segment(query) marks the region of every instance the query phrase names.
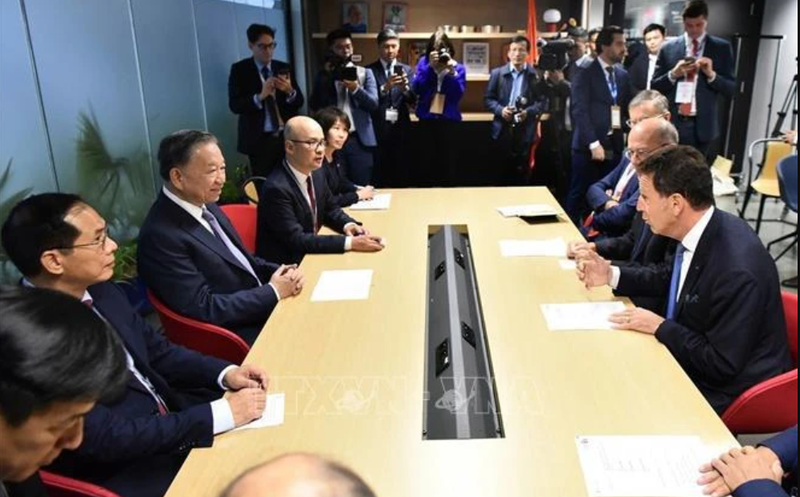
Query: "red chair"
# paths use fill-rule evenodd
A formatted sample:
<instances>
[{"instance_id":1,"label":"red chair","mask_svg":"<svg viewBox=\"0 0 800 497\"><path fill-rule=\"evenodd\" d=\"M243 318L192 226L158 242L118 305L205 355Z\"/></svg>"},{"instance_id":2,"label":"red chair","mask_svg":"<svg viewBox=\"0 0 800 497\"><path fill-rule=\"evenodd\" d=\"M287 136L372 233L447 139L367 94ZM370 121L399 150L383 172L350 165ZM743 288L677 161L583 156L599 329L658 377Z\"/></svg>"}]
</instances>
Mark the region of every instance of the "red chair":
<instances>
[{"instance_id":1,"label":"red chair","mask_svg":"<svg viewBox=\"0 0 800 497\"><path fill-rule=\"evenodd\" d=\"M40 476L47 491L48 497L120 497L119 495L95 485L83 482L66 477L50 473L44 471L40 471Z\"/></svg>"},{"instance_id":2,"label":"red chair","mask_svg":"<svg viewBox=\"0 0 800 497\"><path fill-rule=\"evenodd\" d=\"M246 342L237 335L226 329L179 315L170 309L157 298L149 289L148 298L158 313L167 336L171 342L188 348L209 356L215 357L238 365L242 364L250 350Z\"/></svg>"},{"instance_id":3,"label":"red chair","mask_svg":"<svg viewBox=\"0 0 800 497\"><path fill-rule=\"evenodd\" d=\"M234 227L237 231L244 245L251 254L255 253L256 247L257 223L257 207L253 205L239 204L231 204L220 207L230 220Z\"/></svg>"},{"instance_id":4,"label":"red chair","mask_svg":"<svg viewBox=\"0 0 800 497\"><path fill-rule=\"evenodd\" d=\"M798 296L793 294L783 293L783 301L786 315L789 346L795 370L772 379L755 386L743 394L724 412L722 420L733 434L761 434L782 432L798 424L798 374L797 365L798 313Z\"/></svg>"}]
</instances>

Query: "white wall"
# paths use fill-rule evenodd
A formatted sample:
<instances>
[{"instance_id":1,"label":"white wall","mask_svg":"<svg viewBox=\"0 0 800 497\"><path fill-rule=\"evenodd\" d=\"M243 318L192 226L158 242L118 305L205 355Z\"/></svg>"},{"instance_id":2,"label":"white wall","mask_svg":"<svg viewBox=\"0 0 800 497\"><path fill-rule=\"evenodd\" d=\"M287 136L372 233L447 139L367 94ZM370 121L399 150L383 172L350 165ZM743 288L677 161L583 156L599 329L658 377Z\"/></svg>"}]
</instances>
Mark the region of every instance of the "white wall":
<instances>
[{"instance_id":1,"label":"white wall","mask_svg":"<svg viewBox=\"0 0 800 497\"><path fill-rule=\"evenodd\" d=\"M797 73L796 59L798 50L797 21L798 17L797 0L767 0L762 35L785 35L782 53L779 64L774 104L771 118L770 133L774 127L779 111L793 78ZM768 114L768 108L772 84L777 45L777 41L762 41L758 59L757 75L753 91L754 95L750 118L750 124L748 132L748 144L755 140L766 137L766 129ZM790 126L791 116L786 119L786 127Z\"/></svg>"}]
</instances>

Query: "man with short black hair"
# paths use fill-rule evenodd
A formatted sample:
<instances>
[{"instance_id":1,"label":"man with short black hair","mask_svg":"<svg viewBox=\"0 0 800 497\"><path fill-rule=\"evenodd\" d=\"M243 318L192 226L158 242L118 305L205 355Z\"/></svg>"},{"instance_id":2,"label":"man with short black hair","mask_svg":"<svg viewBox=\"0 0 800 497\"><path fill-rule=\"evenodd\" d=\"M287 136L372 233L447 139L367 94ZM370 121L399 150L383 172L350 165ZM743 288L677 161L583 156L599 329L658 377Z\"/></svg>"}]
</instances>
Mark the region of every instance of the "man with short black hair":
<instances>
[{"instance_id":1,"label":"man with short black hair","mask_svg":"<svg viewBox=\"0 0 800 497\"><path fill-rule=\"evenodd\" d=\"M125 497L161 497L166 491L190 450L196 447L211 447L215 436L251 422L263 414L269 380L265 370L254 366L239 367L172 344L162 333L152 328L131 306L122 290L109 281L113 275L117 245L109 235L107 222L91 207L76 196L56 193L33 196L16 205L3 227L3 245L11 260L25 275L24 285L62 292L89 307L115 330L123 342L129 371L126 375L127 386L121 398L96 405L86 418L86 438L80 448L56 461L58 472L106 487Z\"/></svg>"},{"instance_id":2,"label":"man with short black hair","mask_svg":"<svg viewBox=\"0 0 800 497\"><path fill-rule=\"evenodd\" d=\"M328 52L324 66L316 78L310 100L310 111L315 112L334 105L348 114L351 122L350 136L343 150L349 179L357 185L364 186L373 184L374 153L377 146L372 114L378 110L380 103L377 83L372 70L354 64L352 60L354 52L352 34L348 31L340 29L330 32L327 38Z\"/></svg>"},{"instance_id":3,"label":"man with short black hair","mask_svg":"<svg viewBox=\"0 0 800 497\"><path fill-rule=\"evenodd\" d=\"M584 217L589 211L586 201L586 194L590 186L610 173L619 162L624 150L624 125L628 116L628 106L633 97L629 75L620 66L627 52L624 30L615 26L604 27L598 36L598 58L584 70L578 71L572 83L571 100L574 131L572 145L572 174L570 190L565 209L576 225L581 225Z\"/></svg>"},{"instance_id":4,"label":"man with short black hair","mask_svg":"<svg viewBox=\"0 0 800 497\"><path fill-rule=\"evenodd\" d=\"M732 98L736 90L734 57L731 45L727 40L707 34L709 11L708 4L703 0L693 0L688 2L682 14L686 34L664 44L659 55L652 83L652 87L667 96L672 104L673 118L681 137L681 144L695 147L705 155L709 154L710 146L721 134L718 104L720 97Z\"/></svg>"},{"instance_id":5,"label":"man with short black hair","mask_svg":"<svg viewBox=\"0 0 800 497\"><path fill-rule=\"evenodd\" d=\"M666 28L662 25L654 23L649 25L644 29L643 33L646 50L642 52L633 62L629 71L634 89L636 93L646 90L650 90L652 86L652 82L655 72L660 51L666 39Z\"/></svg>"},{"instance_id":6,"label":"man with short black hair","mask_svg":"<svg viewBox=\"0 0 800 497\"><path fill-rule=\"evenodd\" d=\"M97 403L115 399L124 391L128 376L123 348L119 339L100 318L73 298L56 291L16 287L0 287L0 411L0 495L12 497L42 497L46 494L36 473L42 467L48 466L63 452L77 449L83 443L84 419Z\"/></svg>"},{"instance_id":7,"label":"man with short black hair","mask_svg":"<svg viewBox=\"0 0 800 497\"><path fill-rule=\"evenodd\" d=\"M269 489L271 497L375 497L374 493L364 481L351 470L339 464L321 459L315 456L299 454L280 457L244 473L225 490L220 497L262 497L264 489Z\"/></svg>"},{"instance_id":8,"label":"man with short black hair","mask_svg":"<svg viewBox=\"0 0 800 497\"><path fill-rule=\"evenodd\" d=\"M304 102L303 94L296 85L289 64L272 59L277 48L276 31L269 26L253 23L247 30L248 45L253 55L232 65L230 72L228 88L230 110L239 116L238 133L238 151L248 156L250 160L251 172L257 176L266 176L283 159L283 142L282 135L284 123L297 115Z\"/></svg>"},{"instance_id":9,"label":"man with short black hair","mask_svg":"<svg viewBox=\"0 0 800 497\"><path fill-rule=\"evenodd\" d=\"M630 309L611 317L616 327L652 335L667 347L714 409L721 414L746 390L766 380L787 372L791 366L778 272L772 257L747 223L714 207L713 179L702 154L690 147L681 146L656 153L639 166L641 190L639 209L655 234L669 237L680 243L672 264L649 267L616 267L594 254L578 263L578 275L587 287L610 286L623 296L667 297L666 310L661 316L643 309Z\"/></svg>"}]
</instances>

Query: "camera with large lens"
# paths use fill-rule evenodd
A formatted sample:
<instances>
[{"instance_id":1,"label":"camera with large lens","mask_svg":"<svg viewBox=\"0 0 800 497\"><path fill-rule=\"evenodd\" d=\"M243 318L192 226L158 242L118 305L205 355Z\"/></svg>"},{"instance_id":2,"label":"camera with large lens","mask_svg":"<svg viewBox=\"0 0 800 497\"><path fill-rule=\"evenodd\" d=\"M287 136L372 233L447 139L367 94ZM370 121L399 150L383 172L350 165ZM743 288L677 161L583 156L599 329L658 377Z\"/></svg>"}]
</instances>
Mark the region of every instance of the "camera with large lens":
<instances>
[{"instance_id":1,"label":"camera with large lens","mask_svg":"<svg viewBox=\"0 0 800 497\"><path fill-rule=\"evenodd\" d=\"M332 51L326 52L325 62L332 74L335 81L356 81L358 77L356 67L348 67L351 61L349 57L343 57Z\"/></svg>"},{"instance_id":2,"label":"camera with large lens","mask_svg":"<svg viewBox=\"0 0 800 497\"><path fill-rule=\"evenodd\" d=\"M540 50L539 64L538 68L543 71L563 71L569 66L569 53L575 46L574 40L566 38L548 41L540 39L537 44Z\"/></svg>"},{"instance_id":3,"label":"camera with large lens","mask_svg":"<svg viewBox=\"0 0 800 497\"><path fill-rule=\"evenodd\" d=\"M449 64L452 59L452 55L450 53L449 49L445 47L442 47L438 52L439 56L439 60L442 65L446 65Z\"/></svg>"},{"instance_id":4,"label":"camera with large lens","mask_svg":"<svg viewBox=\"0 0 800 497\"><path fill-rule=\"evenodd\" d=\"M522 114L526 109L529 103L527 98L521 95L516 98L516 100L511 108L512 116L512 126L518 126L522 121Z\"/></svg>"}]
</instances>

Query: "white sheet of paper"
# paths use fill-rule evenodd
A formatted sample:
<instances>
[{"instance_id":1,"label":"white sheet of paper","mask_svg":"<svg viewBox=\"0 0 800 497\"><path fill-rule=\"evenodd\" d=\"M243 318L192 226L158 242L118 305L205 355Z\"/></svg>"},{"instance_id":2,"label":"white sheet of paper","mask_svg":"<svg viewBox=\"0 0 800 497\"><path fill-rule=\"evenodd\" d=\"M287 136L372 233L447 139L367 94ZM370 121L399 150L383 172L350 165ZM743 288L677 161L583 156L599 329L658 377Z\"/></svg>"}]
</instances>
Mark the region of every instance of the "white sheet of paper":
<instances>
[{"instance_id":1,"label":"white sheet of paper","mask_svg":"<svg viewBox=\"0 0 800 497\"><path fill-rule=\"evenodd\" d=\"M597 302L595 303L561 304L550 304L542 305L541 308L547 322L550 331L580 331L611 330L612 326L608 318L613 314L624 311L627 307L621 302Z\"/></svg>"},{"instance_id":2,"label":"white sheet of paper","mask_svg":"<svg viewBox=\"0 0 800 497\"><path fill-rule=\"evenodd\" d=\"M556 257L562 258L566 257L568 247L565 241L561 238L549 240L503 240L499 243L503 257Z\"/></svg>"},{"instance_id":3,"label":"white sheet of paper","mask_svg":"<svg viewBox=\"0 0 800 497\"><path fill-rule=\"evenodd\" d=\"M371 200L362 201L350 207L351 210L359 211L382 210L389 210L391 206L392 194L378 194Z\"/></svg>"},{"instance_id":4,"label":"white sheet of paper","mask_svg":"<svg viewBox=\"0 0 800 497\"><path fill-rule=\"evenodd\" d=\"M370 292L373 274L373 270L348 270L344 271L327 271L323 272L317 285L314 290L311 300L313 302L323 302L346 301L365 300L369 299Z\"/></svg>"},{"instance_id":5,"label":"white sheet of paper","mask_svg":"<svg viewBox=\"0 0 800 497\"><path fill-rule=\"evenodd\" d=\"M692 103L696 91L696 83L692 82L679 82L677 86L676 95L676 103L681 104Z\"/></svg>"},{"instance_id":6,"label":"white sheet of paper","mask_svg":"<svg viewBox=\"0 0 800 497\"><path fill-rule=\"evenodd\" d=\"M268 395L266 407L265 411L261 418L232 431L237 431L269 428L283 425L285 421L285 393Z\"/></svg>"},{"instance_id":7,"label":"white sheet of paper","mask_svg":"<svg viewBox=\"0 0 800 497\"><path fill-rule=\"evenodd\" d=\"M711 451L696 437L577 437L576 442L589 497L700 497L704 494L698 483L700 466L714 457Z\"/></svg>"},{"instance_id":8,"label":"white sheet of paper","mask_svg":"<svg viewBox=\"0 0 800 497\"><path fill-rule=\"evenodd\" d=\"M564 259L566 260L561 260L560 259L559 264L562 269L566 271L576 271L577 269L577 262L573 260L568 260Z\"/></svg>"},{"instance_id":9,"label":"white sheet of paper","mask_svg":"<svg viewBox=\"0 0 800 497\"><path fill-rule=\"evenodd\" d=\"M553 216L558 215L559 211L550 205L542 204L534 204L530 205L524 205L501 207L497 209L505 218L518 217Z\"/></svg>"}]
</instances>

